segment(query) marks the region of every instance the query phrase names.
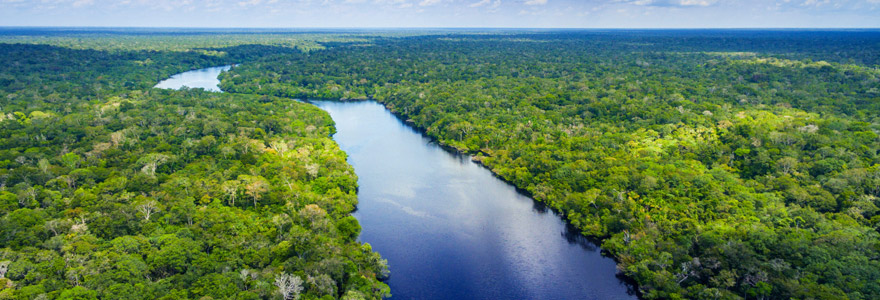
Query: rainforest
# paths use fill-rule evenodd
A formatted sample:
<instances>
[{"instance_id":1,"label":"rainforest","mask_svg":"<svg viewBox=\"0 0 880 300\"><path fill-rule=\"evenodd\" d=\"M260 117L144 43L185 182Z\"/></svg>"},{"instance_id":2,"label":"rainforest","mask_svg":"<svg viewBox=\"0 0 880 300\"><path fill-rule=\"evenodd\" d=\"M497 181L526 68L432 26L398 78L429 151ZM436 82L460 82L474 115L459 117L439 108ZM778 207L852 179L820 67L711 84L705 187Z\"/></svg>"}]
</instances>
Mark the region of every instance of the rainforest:
<instances>
[{"instance_id":1,"label":"rainforest","mask_svg":"<svg viewBox=\"0 0 880 300\"><path fill-rule=\"evenodd\" d=\"M548 210L565 225L566 238L590 240L583 247L597 247L616 267L603 273L630 286L630 295L645 299L880 299L880 30L337 30L333 31L1 28L0 33L0 275L0 299L380 299L395 296L395 260L388 260L363 237L367 216L359 213L362 164L341 139L343 123L327 105L375 101L430 142L476 163L529 198L535 211ZM228 65L235 66L219 74L219 93L200 88L158 89L155 84L183 71ZM464 298L484 294L448 292L415 298ZM417 257L426 263L444 263L436 257Z\"/></svg>"}]
</instances>

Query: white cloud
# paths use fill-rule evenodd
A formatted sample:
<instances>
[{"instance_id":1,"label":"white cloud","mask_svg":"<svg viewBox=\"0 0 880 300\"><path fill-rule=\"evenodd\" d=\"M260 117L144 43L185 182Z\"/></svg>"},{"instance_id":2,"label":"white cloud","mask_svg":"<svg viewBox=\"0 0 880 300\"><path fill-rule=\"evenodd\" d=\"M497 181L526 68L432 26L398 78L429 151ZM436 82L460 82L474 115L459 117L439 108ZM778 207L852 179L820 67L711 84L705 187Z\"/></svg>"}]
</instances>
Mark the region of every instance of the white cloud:
<instances>
[{"instance_id":1,"label":"white cloud","mask_svg":"<svg viewBox=\"0 0 880 300\"><path fill-rule=\"evenodd\" d=\"M94 4L94 0L75 0L72 5L75 7L78 7L90 5Z\"/></svg>"},{"instance_id":2,"label":"white cloud","mask_svg":"<svg viewBox=\"0 0 880 300\"><path fill-rule=\"evenodd\" d=\"M474 3L470 4L469 7L479 7L486 6L492 8L496 8L500 6L501 2L501 0L481 0L481 1Z\"/></svg>"},{"instance_id":3,"label":"white cloud","mask_svg":"<svg viewBox=\"0 0 880 300\"><path fill-rule=\"evenodd\" d=\"M528 0L523 4L528 5L546 5L548 2L548 0Z\"/></svg>"},{"instance_id":4,"label":"white cloud","mask_svg":"<svg viewBox=\"0 0 880 300\"><path fill-rule=\"evenodd\" d=\"M708 6L714 3L716 1L702 0L680 0L679 2L681 6Z\"/></svg>"},{"instance_id":5,"label":"white cloud","mask_svg":"<svg viewBox=\"0 0 880 300\"><path fill-rule=\"evenodd\" d=\"M687 7L700 6L704 7L709 6L715 4L719 0L616 0L613 2L619 2L626 3L634 5L643 6L649 6L672 7Z\"/></svg>"},{"instance_id":6,"label":"white cloud","mask_svg":"<svg viewBox=\"0 0 880 300\"><path fill-rule=\"evenodd\" d=\"M420 6L429 6L437 4L443 1L441 0L424 0L419 3Z\"/></svg>"},{"instance_id":7,"label":"white cloud","mask_svg":"<svg viewBox=\"0 0 880 300\"><path fill-rule=\"evenodd\" d=\"M242 1L238 2L238 5L244 7L249 6L253 6L261 4L262 1L260 0L249 0L245 1Z\"/></svg>"}]
</instances>

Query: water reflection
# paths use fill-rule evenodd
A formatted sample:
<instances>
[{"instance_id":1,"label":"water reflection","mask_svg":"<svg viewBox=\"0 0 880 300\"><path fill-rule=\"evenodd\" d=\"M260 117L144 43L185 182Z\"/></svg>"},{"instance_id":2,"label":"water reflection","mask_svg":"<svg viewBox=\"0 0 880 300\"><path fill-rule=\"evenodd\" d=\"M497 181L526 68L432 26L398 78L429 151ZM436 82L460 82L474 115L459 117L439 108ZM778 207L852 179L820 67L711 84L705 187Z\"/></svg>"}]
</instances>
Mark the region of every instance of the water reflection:
<instances>
[{"instance_id":1,"label":"water reflection","mask_svg":"<svg viewBox=\"0 0 880 300\"><path fill-rule=\"evenodd\" d=\"M456 155L444 150L419 132L406 125L376 102L354 102L310 101L330 113L336 123L337 133L334 138L346 152L359 177L359 205L355 215L360 221L363 229L361 240L369 243L389 261L392 273L388 282L396 299L634 299L633 293L625 281L618 278L614 261L601 255L598 247L566 225L555 212L525 196L464 155Z\"/></svg>"},{"instance_id":2,"label":"water reflection","mask_svg":"<svg viewBox=\"0 0 880 300\"><path fill-rule=\"evenodd\" d=\"M221 72L229 70L233 66L229 65L227 66L223 66L194 70L174 75L167 79L160 82L155 86L156 88L171 89L179 89L183 87L194 88L201 88L207 91L222 92L218 85L220 84L218 77Z\"/></svg>"},{"instance_id":3,"label":"water reflection","mask_svg":"<svg viewBox=\"0 0 880 300\"><path fill-rule=\"evenodd\" d=\"M359 205L354 214L360 221L363 229L360 239L369 243L389 261L392 272L388 282L396 299L635 299L633 288L617 274L614 261L601 255L601 249L562 221L558 215L541 203L535 202L472 161L468 156L448 152L374 102L350 102L310 101L330 113L336 123L337 133L334 138L346 152L359 178ZM185 86L219 92L217 76L230 65L181 73L157 84L158 88L178 89Z\"/></svg>"}]
</instances>

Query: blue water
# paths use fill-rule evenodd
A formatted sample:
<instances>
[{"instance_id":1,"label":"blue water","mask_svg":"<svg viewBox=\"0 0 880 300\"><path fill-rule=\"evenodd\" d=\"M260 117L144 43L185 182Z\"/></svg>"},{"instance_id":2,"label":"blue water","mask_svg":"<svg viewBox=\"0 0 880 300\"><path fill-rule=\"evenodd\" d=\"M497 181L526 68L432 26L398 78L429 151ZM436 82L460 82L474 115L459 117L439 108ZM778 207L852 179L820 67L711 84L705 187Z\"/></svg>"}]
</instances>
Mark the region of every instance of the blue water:
<instances>
[{"instance_id":1,"label":"blue water","mask_svg":"<svg viewBox=\"0 0 880 300\"><path fill-rule=\"evenodd\" d=\"M352 102L310 101L329 113L337 124L334 139L346 153L359 178L359 206L354 214L363 228L360 238L389 261L391 276L388 280L394 299L635 299L632 288L618 277L614 261L601 255L599 248L566 226L558 215L546 209L465 157L448 152L398 119L381 105L372 101ZM230 66L224 66L181 73L159 83L156 87L178 89L184 86L219 91L217 76Z\"/></svg>"},{"instance_id":2,"label":"blue water","mask_svg":"<svg viewBox=\"0 0 880 300\"><path fill-rule=\"evenodd\" d=\"M223 71L228 71L233 66L220 66L218 67L214 67L189 71L171 76L171 77L158 83L155 87L157 88L170 89L179 89L183 87L194 88L201 88L207 91L220 92L218 75Z\"/></svg>"},{"instance_id":3,"label":"blue water","mask_svg":"<svg viewBox=\"0 0 880 300\"><path fill-rule=\"evenodd\" d=\"M333 137L346 153L359 178L359 205L355 215L363 228L360 238L389 261L391 276L388 280L394 299L634 299L630 288L618 278L614 260L601 255L597 247L569 229L556 214L545 209L464 156L451 154L401 121L376 102L352 102L310 101L330 114L336 123L337 132Z\"/></svg>"}]
</instances>

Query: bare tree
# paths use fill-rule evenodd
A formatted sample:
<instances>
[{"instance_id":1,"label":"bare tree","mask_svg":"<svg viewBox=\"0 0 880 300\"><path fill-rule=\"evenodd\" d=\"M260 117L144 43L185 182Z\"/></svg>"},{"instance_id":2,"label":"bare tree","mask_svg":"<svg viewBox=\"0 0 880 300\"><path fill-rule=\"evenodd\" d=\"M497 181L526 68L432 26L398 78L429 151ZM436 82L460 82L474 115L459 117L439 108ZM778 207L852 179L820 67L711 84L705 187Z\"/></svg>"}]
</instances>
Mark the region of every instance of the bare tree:
<instances>
[{"instance_id":1,"label":"bare tree","mask_svg":"<svg viewBox=\"0 0 880 300\"><path fill-rule=\"evenodd\" d=\"M152 200L151 200L138 206L137 205L137 210L143 215L144 219L148 221L153 213L160 211L160 210L156 201Z\"/></svg>"},{"instance_id":2,"label":"bare tree","mask_svg":"<svg viewBox=\"0 0 880 300\"><path fill-rule=\"evenodd\" d=\"M307 174L312 178L317 178L317 177L319 170L319 166L316 164L310 163L305 166L305 167Z\"/></svg>"},{"instance_id":3,"label":"bare tree","mask_svg":"<svg viewBox=\"0 0 880 300\"><path fill-rule=\"evenodd\" d=\"M21 205L19 206L26 207L30 204L28 201L29 198L32 202L36 202L37 190L33 187L28 187L24 192L24 197L20 196L17 202Z\"/></svg>"},{"instance_id":4,"label":"bare tree","mask_svg":"<svg viewBox=\"0 0 880 300\"><path fill-rule=\"evenodd\" d=\"M86 223L86 221L84 217L80 216L80 218L77 222L72 225L70 231L79 234L84 234L88 232L88 227Z\"/></svg>"},{"instance_id":5,"label":"bare tree","mask_svg":"<svg viewBox=\"0 0 880 300\"><path fill-rule=\"evenodd\" d=\"M285 232L284 228L291 223L291 218L288 216L284 214L279 214L274 216L273 216L271 220L274 225L276 226L278 234L278 239L281 239L282 237Z\"/></svg>"},{"instance_id":6,"label":"bare tree","mask_svg":"<svg viewBox=\"0 0 880 300\"><path fill-rule=\"evenodd\" d=\"M0 278L4 278L8 270L8 266L9 266L11 262L9 261L3 261L1 262L0 263Z\"/></svg>"},{"instance_id":7,"label":"bare tree","mask_svg":"<svg viewBox=\"0 0 880 300\"><path fill-rule=\"evenodd\" d=\"M271 141L270 146L278 155L283 157L286 156L286 155L289 150L289 145L286 141L282 140L278 140L273 142L272 143Z\"/></svg>"},{"instance_id":8,"label":"bare tree","mask_svg":"<svg viewBox=\"0 0 880 300\"><path fill-rule=\"evenodd\" d=\"M240 182L237 180L228 180L223 183L221 187L222 191L227 195L230 202L230 206L234 206L235 200L237 195L240 188Z\"/></svg>"},{"instance_id":9,"label":"bare tree","mask_svg":"<svg viewBox=\"0 0 880 300\"><path fill-rule=\"evenodd\" d=\"M234 154L235 152L235 151L232 147L228 146L224 146L220 148L220 153L223 155L224 159L228 159L230 155Z\"/></svg>"},{"instance_id":10,"label":"bare tree","mask_svg":"<svg viewBox=\"0 0 880 300\"><path fill-rule=\"evenodd\" d=\"M155 172L158 167L168 161L170 157L163 154L151 153L138 160L138 164L139 163L143 165L142 172L150 176L155 176Z\"/></svg>"},{"instance_id":11,"label":"bare tree","mask_svg":"<svg viewBox=\"0 0 880 300\"><path fill-rule=\"evenodd\" d=\"M240 279L241 279L244 284L245 291L246 290L248 290L248 282L257 278L258 274L247 269L242 269L239 274Z\"/></svg>"},{"instance_id":12,"label":"bare tree","mask_svg":"<svg viewBox=\"0 0 880 300\"><path fill-rule=\"evenodd\" d=\"M66 220L54 219L53 220L47 221L44 226L47 229L53 232L54 235L57 236L62 233L65 228L68 228L73 225L70 221Z\"/></svg>"},{"instance_id":13,"label":"bare tree","mask_svg":"<svg viewBox=\"0 0 880 300\"><path fill-rule=\"evenodd\" d=\"M691 261L683 262L681 265L681 272L675 274L676 280L678 284L680 284L689 278L694 277L698 277L699 273L697 272L701 265L700 259L696 257Z\"/></svg>"},{"instance_id":14,"label":"bare tree","mask_svg":"<svg viewBox=\"0 0 880 300\"><path fill-rule=\"evenodd\" d=\"M779 166L781 172L785 174L790 174L796 169L798 165L798 161L796 158L790 157L783 157L777 161L777 166Z\"/></svg>"},{"instance_id":15,"label":"bare tree","mask_svg":"<svg viewBox=\"0 0 880 300\"><path fill-rule=\"evenodd\" d=\"M285 300L294 300L299 298L299 294L303 289L302 285L303 281L299 276L284 273L276 276L275 283L279 290L279 291Z\"/></svg>"},{"instance_id":16,"label":"bare tree","mask_svg":"<svg viewBox=\"0 0 880 300\"><path fill-rule=\"evenodd\" d=\"M111 143L113 147L117 147L121 145L125 142L126 137L125 136L125 132L123 131L118 131L110 134L110 137Z\"/></svg>"},{"instance_id":17,"label":"bare tree","mask_svg":"<svg viewBox=\"0 0 880 300\"><path fill-rule=\"evenodd\" d=\"M49 174L49 167L51 166L48 160L44 158L43 158L38 161L38 166L42 173L43 172L45 174Z\"/></svg>"}]
</instances>

